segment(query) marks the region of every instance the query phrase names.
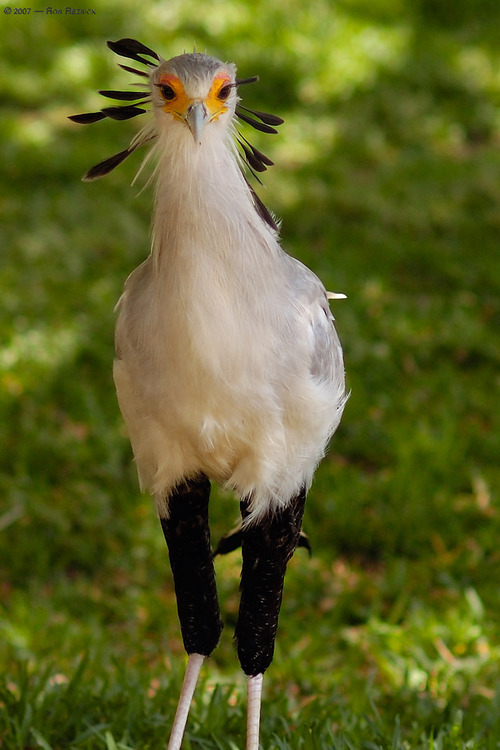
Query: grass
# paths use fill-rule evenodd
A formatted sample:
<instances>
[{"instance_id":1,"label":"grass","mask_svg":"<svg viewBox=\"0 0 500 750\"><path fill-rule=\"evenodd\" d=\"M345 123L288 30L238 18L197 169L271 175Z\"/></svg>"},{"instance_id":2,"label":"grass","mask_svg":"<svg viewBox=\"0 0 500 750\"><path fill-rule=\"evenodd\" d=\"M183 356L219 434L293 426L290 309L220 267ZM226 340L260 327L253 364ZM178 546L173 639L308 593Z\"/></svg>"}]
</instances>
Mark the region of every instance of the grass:
<instances>
[{"instance_id":1,"label":"grass","mask_svg":"<svg viewBox=\"0 0 500 750\"><path fill-rule=\"evenodd\" d=\"M289 566L275 661L266 678L261 746L271 750L488 750L500 747L499 486L500 425L499 380L500 269L497 246L500 226L499 9L487 0L438 4L427 0L323 0L278 2L152 2L138 10L130 1L98 0L95 17L2 14L0 152L4 175L1 187L0 342L0 749L154 750L164 746L173 715L184 662L166 553L150 499L140 495L111 380L113 308L127 274L147 255L151 194L129 188L138 161L126 163L104 181L86 186L78 179L89 166L126 146L135 124L105 123L78 129L65 116L101 106L96 89L121 87L127 79L103 44L107 38L136 37L168 56L196 46L237 62L241 76L260 74L261 83L244 91L248 104L286 117L280 135L257 141L278 165L265 176L264 200L283 220L283 245L349 298L333 307L344 347L351 396L342 425L310 491L305 522L315 554L299 551ZM185 748L241 748L244 731L244 683L231 640L238 606L239 557L238 552L216 563L225 628L194 703ZM238 512L233 497L217 491L211 509L214 538L224 533Z\"/></svg>"}]
</instances>

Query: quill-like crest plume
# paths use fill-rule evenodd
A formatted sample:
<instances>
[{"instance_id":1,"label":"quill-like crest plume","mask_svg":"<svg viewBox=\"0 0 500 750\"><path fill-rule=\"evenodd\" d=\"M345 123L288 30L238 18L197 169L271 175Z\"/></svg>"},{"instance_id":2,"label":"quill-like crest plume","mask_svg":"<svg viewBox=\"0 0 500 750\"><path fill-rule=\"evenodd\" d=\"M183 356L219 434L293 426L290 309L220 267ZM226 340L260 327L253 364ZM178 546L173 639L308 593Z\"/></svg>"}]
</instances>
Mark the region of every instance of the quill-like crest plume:
<instances>
[{"instance_id":1,"label":"quill-like crest plume","mask_svg":"<svg viewBox=\"0 0 500 750\"><path fill-rule=\"evenodd\" d=\"M143 79L135 91L102 90L98 92L103 96L124 104L103 107L100 111L73 115L68 118L78 124L91 124L107 118L120 121L130 119L147 112L146 107L153 101L149 81L150 75L164 60L160 55L137 40L124 38L115 42L107 41L108 47L119 56L127 58L147 67L145 71L126 65L120 64L121 68ZM82 177L86 181L91 181L104 176L120 164L139 147L156 139L157 134L151 124L138 133L127 148L96 164ZM235 110L236 118L261 132L271 134L277 133L276 127L283 123L283 119L278 116L256 110L252 110L238 103ZM238 131L236 140L241 150L241 156L255 178L260 182L256 173L263 172L274 163L264 154L256 148ZM263 217L275 227L274 221L252 189L257 208ZM233 85L237 87L258 81L257 75L248 78L236 79Z\"/></svg>"}]
</instances>

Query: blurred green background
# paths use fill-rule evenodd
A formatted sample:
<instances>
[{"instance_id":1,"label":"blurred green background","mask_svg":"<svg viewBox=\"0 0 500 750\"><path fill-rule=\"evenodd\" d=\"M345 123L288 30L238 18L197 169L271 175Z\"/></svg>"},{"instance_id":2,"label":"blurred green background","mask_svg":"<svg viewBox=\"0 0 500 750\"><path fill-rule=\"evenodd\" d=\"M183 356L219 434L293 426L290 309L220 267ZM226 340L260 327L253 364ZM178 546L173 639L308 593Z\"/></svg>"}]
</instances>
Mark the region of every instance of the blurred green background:
<instances>
[{"instance_id":1,"label":"blurred green background","mask_svg":"<svg viewBox=\"0 0 500 750\"><path fill-rule=\"evenodd\" d=\"M79 178L93 164L127 146L138 126L137 121L76 126L66 116L103 107L97 89L126 87L134 78L120 69L105 40L133 36L168 57L193 48L236 62L241 78L258 74L261 82L242 91L247 105L285 117L278 137L246 133L277 165L265 175L260 197L281 219L284 248L316 270L329 289L347 293L348 300L333 304L352 394L339 430L310 492L304 525L314 549L311 560L300 550L290 564L274 664L268 672L262 734L263 748L500 748L499 476L500 174L500 6L492 0L275 0L176 0L139 4L126 0L90 0L91 15L48 14L46 5L24 14L0 10L1 74L0 156L3 176L0 188L0 747L7 750L35 748L161 748L167 739L184 664L166 551L151 500L139 494L133 462L112 386L114 306L127 275L148 253L152 191L129 187L141 158L135 154L103 181L85 185ZM241 748L244 729L244 685L231 640L238 604L239 555L217 561L218 582L226 631L206 670L189 726L185 748ZM211 506L214 539L226 532L238 513L232 496L217 492Z\"/></svg>"}]
</instances>

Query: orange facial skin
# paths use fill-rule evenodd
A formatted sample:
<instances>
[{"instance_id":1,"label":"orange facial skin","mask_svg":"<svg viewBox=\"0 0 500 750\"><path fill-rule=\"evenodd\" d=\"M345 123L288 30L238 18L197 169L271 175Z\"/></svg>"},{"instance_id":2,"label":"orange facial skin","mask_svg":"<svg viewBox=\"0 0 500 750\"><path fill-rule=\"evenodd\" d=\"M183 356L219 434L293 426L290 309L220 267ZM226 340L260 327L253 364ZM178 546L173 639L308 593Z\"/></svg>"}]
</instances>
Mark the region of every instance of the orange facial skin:
<instances>
[{"instance_id":1,"label":"orange facial skin","mask_svg":"<svg viewBox=\"0 0 500 750\"><path fill-rule=\"evenodd\" d=\"M172 74L161 74L157 85L165 102L163 110L173 115L176 119L185 121L189 108L195 101L201 101L187 96L182 83L178 77ZM226 73L221 73L215 77L207 96L203 100L210 121L216 120L221 114L227 111L226 101L234 84Z\"/></svg>"}]
</instances>

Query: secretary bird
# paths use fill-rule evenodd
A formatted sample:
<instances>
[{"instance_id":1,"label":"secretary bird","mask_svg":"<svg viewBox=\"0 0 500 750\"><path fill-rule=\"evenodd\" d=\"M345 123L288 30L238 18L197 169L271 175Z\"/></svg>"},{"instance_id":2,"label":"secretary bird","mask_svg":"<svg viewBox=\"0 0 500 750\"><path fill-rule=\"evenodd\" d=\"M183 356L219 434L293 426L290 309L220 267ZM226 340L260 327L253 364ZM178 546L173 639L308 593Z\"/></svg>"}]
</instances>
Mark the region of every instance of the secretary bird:
<instances>
[{"instance_id":1,"label":"secretary bird","mask_svg":"<svg viewBox=\"0 0 500 750\"><path fill-rule=\"evenodd\" d=\"M343 357L328 301L345 296L327 292L318 278L302 263L286 254L280 246L276 221L257 196L244 172L262 172L273 163L236 129L236 119L266 133L274 133L282 118L242 106L238 88L258 78L237 79L235 66L196 52L165 59L132 38L107 43L113 52L145 66L146 70L120 65L142 79L135 91L100 91L102 95L123 104L69 118L85 125L104 119L125 120L146 112L143 105L151 105L154 115L126 149L90 168L83 180L90 181L106 175L141 145L154 143L143 163L155 158L155 195L151 254L128 278L118 305L114 375L119 405L127 426L142 489L152 492L169 551L182 637L189 659L167 750L180 749L200 668L217 644L222 629L208 522L210 480L234 490L240 502L241 527L222 541L220 552L242 545L241 597L235 636L240 664L247 677L247 750L258 750L263 675L272 661L286 566L300 541L305 499L315 470L341 418L346 398Z\"/></svg>"}]
</instances>

